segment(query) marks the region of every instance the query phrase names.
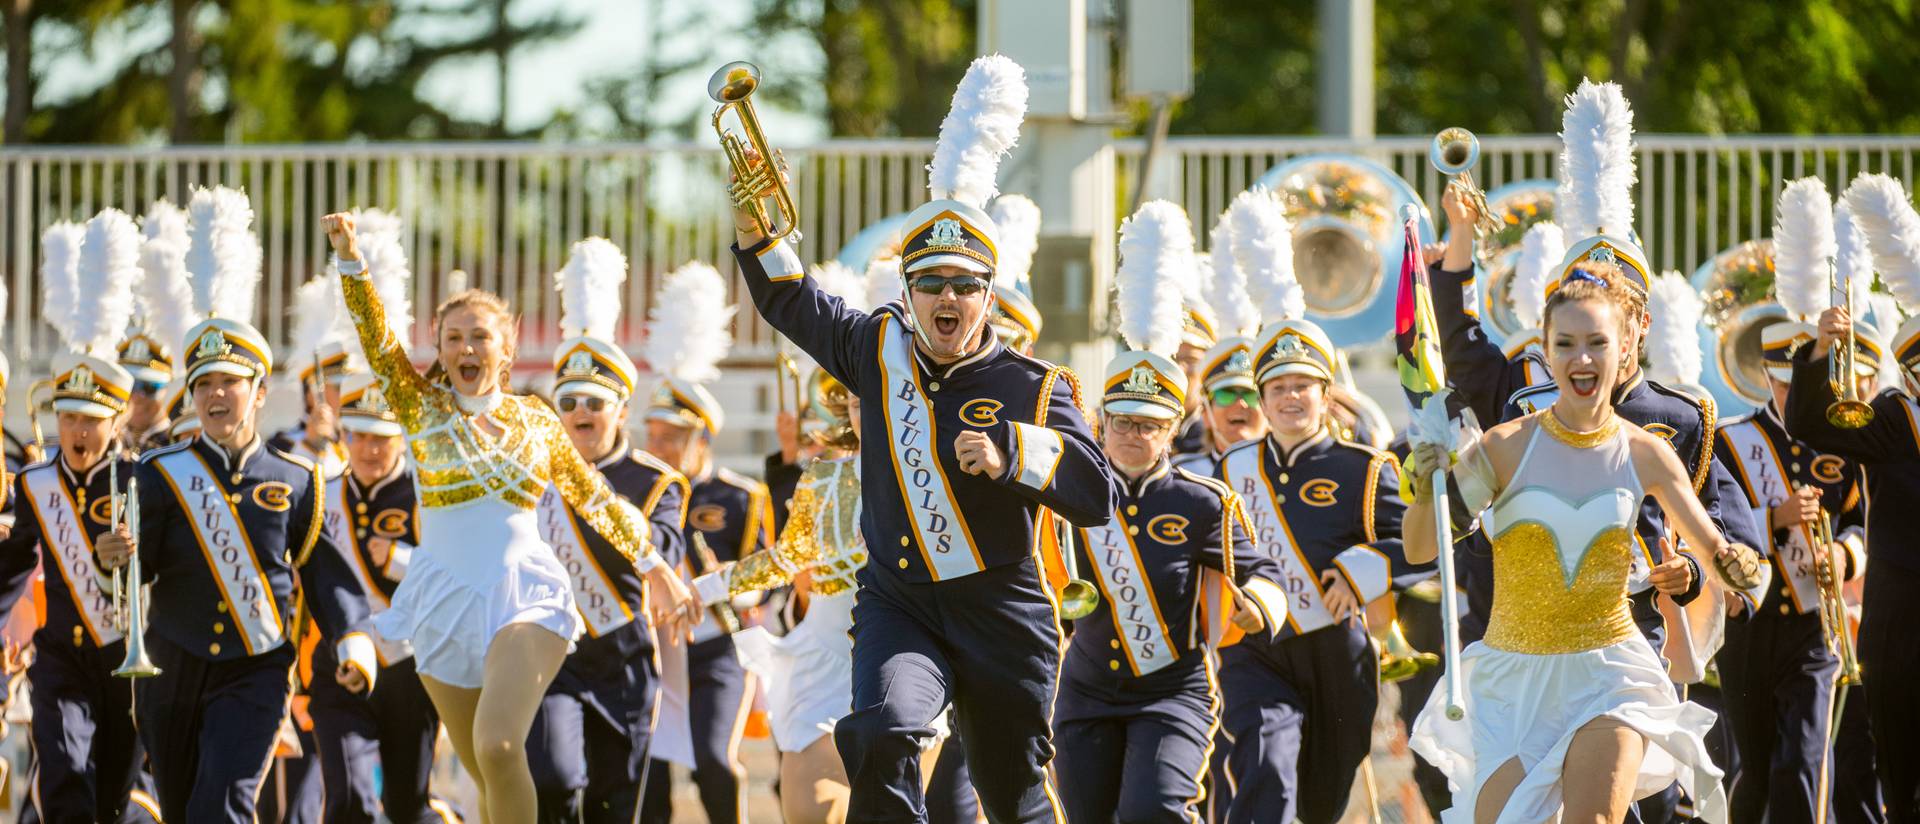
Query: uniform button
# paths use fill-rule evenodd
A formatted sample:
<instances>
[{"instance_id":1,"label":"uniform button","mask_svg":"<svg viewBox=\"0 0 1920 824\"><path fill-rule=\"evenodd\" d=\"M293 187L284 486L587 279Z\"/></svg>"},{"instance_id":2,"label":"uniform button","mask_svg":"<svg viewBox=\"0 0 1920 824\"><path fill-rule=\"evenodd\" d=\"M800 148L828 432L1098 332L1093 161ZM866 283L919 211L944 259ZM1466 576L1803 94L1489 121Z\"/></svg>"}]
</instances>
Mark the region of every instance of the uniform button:
<instances>
[{"instance_id":1,"label":"uniform button","mask_svg":"<svg viewBox=\"0 0 1920 824\"><path fill-rule=\"evenodd\" d=\"M1275 500L1276 504L1284 505L1286 501L1286 497L1283 495L1276 495Z\"/></svg>"},{"instance_id":2,"label":"uniform button","mask_svg":"<svg viewBox=\"0 0 1920 824\"><path fill-rule=\"evenodd\" d=\"M1130 536L1137 535L1139 532L1139 526L1129 526L1127 531Z\"/></svg>"},{"instance_id":3,"label":"uniform button","mask_svg":"<svg viewBox=\"0 0 1920 824\"><path fill-rule=\"evenodd\" d=\"M900 545L903 547L907 547L911 545L910 537L904 535L900 537Z\"/></svg>"},{"instance_id":4,"label":"uniform button","mask_svg":"<svg viewBox=\"0 0 1920 824\"><path fill-rule=\"evenodd\" d=\"M1801 466L1798 462L1794 462L1790 464L1790 472L1797 473L1801 471Z\"/></svg>"},{"instance_id":5,"label":"uniform button","mask_svg":"<svg viewBox=\"0 0 1920 824\"><path fill-rule=\"evenodd\" d=\"M356 537L362 540L364 540L368 537L368 533L366 529L360 529L356 531Z\"/></svg>"},{"instance_id":6,"label":"uniform button","mask_svg":"<svg viewBox=\"0 0 1920 824\"><path fill-rule=\"evenodd\" d=\"M239 473L235 472L231 477L231 485L239 485L243 480L243 476Z\"/></svg>"},{"instance_id":7,"label":"uniform button","mask_svg":"<svg viewBox=\"0 0 1920 824\"><path fill-rule=\"evenodd\" d=\"M1792 455L1798 456L1801 452L1801 447L1795 445L1790 447L1790 451Z\"/></svg>"},{"instance_id":8,"label":"uniform button","mask_svg":"<svg viewBox=\"0 0 1920 824\"><path fill-rule=\"evenodd\" d=\"M936 382L930 382L928 387L929 391L939 391L941 386L939 382L935 381Z\"/></svg>"},{"instance_id":9,"label":"uniform button","mask_svg":"<svg viewBox=\"0 0 1920 824\"><path fill-rule=\"evenodd\" d=\"M1116 660L1110 660L1109 665L1110 670L1114 670L1117 671L1120 667L1120 663Z\"/></svg>"},{"instance_id":10,"label":"uniform button","mask_svg":"<svg viewBox=\"0 0 1920 824\"><path fill-rule=\"evenodd\" d=\"M1130 515L1138 515L1138 506L1131 504L1127 506L1126 514Z\"/></svg>"},{"instance_id":11,"label":"uniform button","mask_svg":"<svg viewBox=\"0 0 1920 824\"><path fill-rule=\"evenodd\" d=\"M370 519L365 516L361 516L357 518L357 524L362 527L369 525Z\"/></svg>"},{"instance_id":12,"label":"uniform button","mask_svg":"<svg viewBox=\"0 0 1920 824\"><path fill-rule=\"evenodd\" d=\"M909 564L908 560L905 558L900 558L898 561L899 568L904 569L908 568Z\"/></svg>"},{"instance_id":13,"label":"uniform button","mask_svg":"<svg viewBox=\"0 0 1920 824\"><path fill-rule=\"evenodd\" d=\"M240 493L234 493L229 496L230 503L236 504L240 503L241 497Z\"/></svg>"},{"instance_id":14,"label":"uniform button","mask_svg":"<svg viewBox=\"0 0 1920 824\"><path fill-rule=\"evenodd\" d=\"M1283 472L1279 474L1278 479L1279 483L1285 484L1289 482L1289 475Z\"/></svg>"},{"instance_id":15,"label":"uniform button","mask_svg":"<svg viewBox=\"0 0 1920 824\"><path fill-rule=\"evenodd\" d=\"M1114 649L1120 649L1120 642L1116 639L1111 639L1110 642L1110 647Z\"/></svg>"},{"instance_id":16,"label":"uniform button","mask_svg":"<svg viewBox=\"0 0 1920 824\"><path fill-rule=\"evenodd\" d=\"M360 513L364 514L368 509L367 505L364 501L356 503L355 508L356 513Z\"/></svg>"},{"instance_id":17,"label":"uniform button","mask_svg":"<svg viewBox=\"0 0 1920 824\"><path fill-rule=\"evenodd\" d=\"M1789 606L1785 604L1781 604L1779 607L1780 614L1785 615L1789 614L1790 612Z\"/></svg>"},{"instance_id":18,"label":"uniform button","mask_svg":"<svg viewBox=\"0 0 1920 824\"><path fill-rule=\"evenodd\" d=\"M221 649L221 645L216 642L209 644L209 655L219 656Z\"/></svg>"},{"instance_id":19,"label":"uniform button","mask_svg":"<svg viewBox=\"0 0 1920 824\"><path fill-rule=\"evenodd\" d=\"M217 603L216 608L217 612L224 614L228 612L229 608L227 603L224 600Z\"/></svg>"},{"instance_id":20,"label":"uniform button","mask_svg":"<svg viewBox=\"0 0 1920 824\"><path fill-rule=\"evenodd\" d=\"M214 634L223 634L226 628L224 622L215 622L212 627Z\"/></svg>"},{"instance_id":21,"label":"uniform button","mask_svg":"<svg viewBox=\"0 0 1920 824\"><path fill-rule=\"evenodd\" d=\"M76 625L73 629L73 642L76 647L83 646L84 631L81 626Z\"/></svg>"}]
</instances>

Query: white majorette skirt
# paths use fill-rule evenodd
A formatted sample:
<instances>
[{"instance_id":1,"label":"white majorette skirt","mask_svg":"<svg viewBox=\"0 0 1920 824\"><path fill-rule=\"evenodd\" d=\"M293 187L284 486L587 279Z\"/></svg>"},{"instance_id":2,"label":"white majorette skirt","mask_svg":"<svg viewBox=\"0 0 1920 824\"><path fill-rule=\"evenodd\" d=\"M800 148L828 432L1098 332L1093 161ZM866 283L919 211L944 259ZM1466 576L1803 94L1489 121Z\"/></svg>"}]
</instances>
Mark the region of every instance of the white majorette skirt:
<instances>
[{"instance_id":1,"label":"white majorette skirt","mask_svg":"<svg viewBox=\"0 0 1920 824\"><path fill-rule=\"evenodd\" d=\"M1436 689L1417 720L1411 738L1412 748L1447 775L1454 803L1442 816L1445 822L1472 822L1478 788L1504 763L1515 758L1526 772L1497 819L1500 824L1554 820L1562 805L1561 781L1566 753L1575 732L1596 717L1614 718L1644 736L1648 744L1633 796L1642 799L1677 782L1693 801L1697 817L1714 824L1727 822L1728 812L1721 771L1711 762L1703 739L1716 719L1712 711L1677 697L1662 660L1638 633L1623 642L1584 652L1546 655L1506 652L1475 642L1462 652L1466 718L1460 721L1446 720L1444 689Z\"/></svg>"},{"instance_id":2,"label":"white majorette skirt","mask_svg":"<svg viewBox=\"0 0 1920 824\"><path fill-rule=\"evenodd\" d=\"M495 635L508 625L533 622L572 642L583 630L568 578L550 546L540 538L535 513L489 497L455 508L421 508L422 540L388 608L374 617L374 629L386 639L411 641L419 673L454 687L475 688L482 686L486 653Z\"/></svg>"}]
</instances>

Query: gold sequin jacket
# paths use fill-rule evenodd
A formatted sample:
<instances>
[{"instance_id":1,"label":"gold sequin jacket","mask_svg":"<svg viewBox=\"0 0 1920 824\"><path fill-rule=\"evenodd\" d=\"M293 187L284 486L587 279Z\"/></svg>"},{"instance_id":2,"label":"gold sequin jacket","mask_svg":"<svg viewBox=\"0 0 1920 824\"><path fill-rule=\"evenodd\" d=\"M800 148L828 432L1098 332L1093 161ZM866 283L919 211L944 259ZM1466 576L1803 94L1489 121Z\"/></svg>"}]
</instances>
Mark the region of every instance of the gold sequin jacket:
<instances>
[{"instance_id":1,"label":"gold sequin jacket","mask_svg":"<svg viewBox=\"0 0 1920 824\"><path fill-rule=\"evenodd\" d=\"M853 589L855 572L866 564L868 556L860 530L861 490L857 456L833 460L816 460L808 466L798 484L791 503L791 516L772 549L750 554L736 563L728 579L731 596L785 585L804 569L812 569L812 592L826 597Z\"/></svg>"}]
</instances>

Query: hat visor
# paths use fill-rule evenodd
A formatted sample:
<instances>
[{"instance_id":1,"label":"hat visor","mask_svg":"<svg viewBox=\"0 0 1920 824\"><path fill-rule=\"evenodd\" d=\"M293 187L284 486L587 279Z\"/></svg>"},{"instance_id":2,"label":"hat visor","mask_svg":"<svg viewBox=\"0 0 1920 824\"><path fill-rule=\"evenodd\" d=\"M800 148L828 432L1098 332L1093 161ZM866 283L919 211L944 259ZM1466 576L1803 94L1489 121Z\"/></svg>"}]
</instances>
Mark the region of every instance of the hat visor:
<instances>
[{"instance_id":1,"label":"hat visor","mask_svg":"<svg viewBox=\"0 0 1920 824\"><path fill-rule=\"evenodd\" d=\"M905 272L909 274L940 266L955 266L979 274L989 274L992 270L983 263L968 256L953 254L934 254L916 260L905 268Z\"/></svg>"},{"instance_id":2,"label":"hat visor","mask_svg":"<svg viewBox=\"0 0 1920 824\"><path fill-rule=\"evenodd\" d=\"M192 434L200 432L203 428L197 416L195 415L176 420L168 432L170 436L177 439Z\"/></svg>"},{"instance_id":3,"label":"hat visor","mask_svg":"<svg viewBox=\"0 0 1920 824\"><path fill-rule=\"evenodd\" d=\"M201 377L211 373L228 374L250 379L258 377L260 373L257 368L225 360L208 361L196 367L189 372L185 383L189 388Z\"/></svg>"},{"instance_id":4,"label":"hat visor","mask_svg":"<svg viewBox=\"0 0 1920 824\"><path fill-rule=\"evenodd\" d=\"M75 398L62 398L53 401L52 408L56 413L70 412L96 418L111 418L117 416L121 411L97 402Z\"/></svg>"},{"instance_id":5,"label":"hat visor","mask_svg":"<svg viewBox=\"0 0 1920 824\"><path fill-rule=\"evenodd\" d=\"M613 390L595 382L580 380L571 380L556 385L554 396L556 400L564 396L577 395L601 398L613 403L620 403L626 399Z\"/></svg>"},{"instance_id":6,"label":"hat visor","mask_svg":"<svg viewBox=\"0 0 1920 824\"><path fill-rule=\"evenodd\" d=\"M370 416L347 413L341 416L340 426L348 432L378 436L398 437L405 435L403 426L397 422Z\"/></svg>"},{"instance_id":7,"label":"hat visor","mask_svg":"<svg viewBox=\"0 0 1920 824\"><path fill-rule=\"evenodd\" d=\"M1327 368L1317 363L1293 361L1276 364L1268 368L1259 375L1258 382L1263 385L1270 380L1286 375L1304 375L1325 381L1331 382L1331 375Z\"/></svg>"},{"instance_id":8,"label":"hat visor","mask_svg":"<svg viewBox=\"0 0 1920 824\"><path fill-rule=\"evenodd\" d=\"M1109 415L1124 415L1164 420L1171 420L1179 417L1180 411L1164 404L1134 399L1116 399L1103 401L1102 410Z\"/></svg>"},{"instance_id":9,"label":"hat visor","mask_svg":"<svg viewBox=\"0 0 1920 824\"><path fill-rule=\"evenodd\" d=\"M1213 379L1204 383L1205 390L1209 392L1217 389L1234 388L1240 388L1257 391L1258 387L1250 375L1242 374L1234 374Z\"/></svg>"},{"instance_id":10,"label":"hat visor","mask_svg":"<svg viewBox=\"0 0 1920 824\"><path fill-rule=\"evenodd\" d=\"M696 419L691 413L667 407L654 407L649 409L644 420L662 422L677 426L688 428L703 428L703 424Z\"/></svg>"},{"instance_id":11,"label":"hat visor","mask_svg":"<svg viewBox=\"0 0 1920 824\"><path fill-rule=\"evenodd\" d=\"M156 384L165 384L170 380L171 374L148 366L127 366L128 371L132 378L137 382Z\"/></svg>"}]
</instances>

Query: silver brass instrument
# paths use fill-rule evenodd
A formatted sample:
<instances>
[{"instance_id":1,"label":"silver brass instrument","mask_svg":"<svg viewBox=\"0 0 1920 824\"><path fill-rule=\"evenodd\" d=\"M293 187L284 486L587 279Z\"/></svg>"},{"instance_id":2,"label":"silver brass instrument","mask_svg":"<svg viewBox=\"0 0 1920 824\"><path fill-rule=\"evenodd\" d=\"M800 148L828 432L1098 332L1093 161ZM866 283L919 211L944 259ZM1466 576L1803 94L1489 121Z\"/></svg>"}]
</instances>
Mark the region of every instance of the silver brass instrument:
<instances>
[{"instance_id":1,"label":"silver brass instrument","mask_svg":"<svg viewBox=\"0 0 1920 824\"><path fill-rule=\"evenodd\" d=\"M794 358L782 350L775 355L775 389L777 409L781 412L789 412L797 416L802 412L805 402L798 367Z\"/></svg>"},{"instance_id":2,"label":"silver brass instrument","mask_svg":"<svg viewBox=\"0 0 1920 824\"><path fill-rule=\"evenodd\" d=\"M691 547L687 557L690 570L697 576L719 569L721 565L715 554L705 540L703 533L691 529L686 532L691 540ZM708 610L724 632L731 635L743 629L739 617L728 600L722 600L709 606Z\"/></svg>"},{"instance_id":3,"label":"silver brass instrument","mask_svg":"<svg viewBox=\"0 0 1920 824\"><path fill-rule=\"evenodd\" d=\"M1061 560L1067 580L1059 595L1061 617L1072 620L1087 616L1097 608L1101 596L1093 584L1079 576L1073 536L1074 528L1062 519L1053 517L1061 555Z\"/></svg>"},{"instance_id":4,"label":"silver brass instrument","mask_svg":"<svg viewBox=\"0 0 1920 824\"><path fill-rule=\"evenodd\" d=\"M1695 271L1689 280L1705 299L1705 321L1713 334L1703 335L1704 360L1717 367L1702 374L1702 383L1711 391L1722 408L1757 407L1766 404L1772 397L1761 345L1763 330L1774 324L1792 320L1784 308L1770 299L1773 291L1773 251L1771 239L1746 241L1722 251Z\"/></svg>"},{"instance_id":5,"label":"silver brass instrument","mask_svg":"<svg viewBox=\"0 0 1920 824\"><path fill-rule=\"evenodd\" d=\"M113 671L114 676L132 679L152 677L162 672L152 663L146 651L144 639L147 621L146 602L142 580L140 555L136 549L128 563L124 584L117 569L115 579L116 619L123 621L126 649L126 656L119 668ZM114 517L117 528L121 517L136 541L139 533L139 513L137 479L130 479L124 501L118 495L114 496L114 508L120 511ZM121 605L124 589L124 607Z\"/></svg>"},{"instance_id":6,"label":"silver brass instrument","mask_svg":"<svg viewBox=\"0 0 1920 824\"><path fill-rule=\"evenodd\" d=\"M1429 160L1438 171L1452 178L1450 188L1457 187L1460 194L1466 198L1476 211L1476 221L1473 229L1478 239L1496 232L1498 225L1488 206L1486 193L1474 182L1471 171L1478 163L1480 152L1479 142L1473 132L1461 127L1449 127L1436 134L1429 148Z\"/></svg>"},{"instance_id":7,"label":"silver brass instrument","mask_svg":"<svg viewBox=\"0 0 1920 824\"><path fill-rule=\"evenodd\" d=\"M1875 413L1871 406L1861 398L1856 374L1857 356L1855 328L1851 321L1853 309L1852 288L1845 289L1844 306L1850 320L1846 334L1839 344L1830 348L1828 355L1829 380L1836 397L1826 410L1826 419L1834 427L1847 430L1863 428L1874 419ZM1833 260L1829 258L1829 286L1831 291L1837 285Z\"/></svg>"},{"instance_id":8,"label":"silver brass instrument","mask_svg":"<svg viewBox=\"0 0 1920 824\"><path fill-rule=\"evenodd\" d=\"M750 99L761 80L760 70L749 62L737 61L722 66L709 78L708 91L711 98L720 104L712 114L712 121L735 178L729 187L729 197L735 205L751 213L761 233L771 238L782 238L795 233L798 222L798 212L785 178L787 165L783 155L769 146ZM745 137L733 134L721 122L728 110L735 113ZM767 199L773 200L773 208L768 208Z\"/></svg>"}]
</instances>

